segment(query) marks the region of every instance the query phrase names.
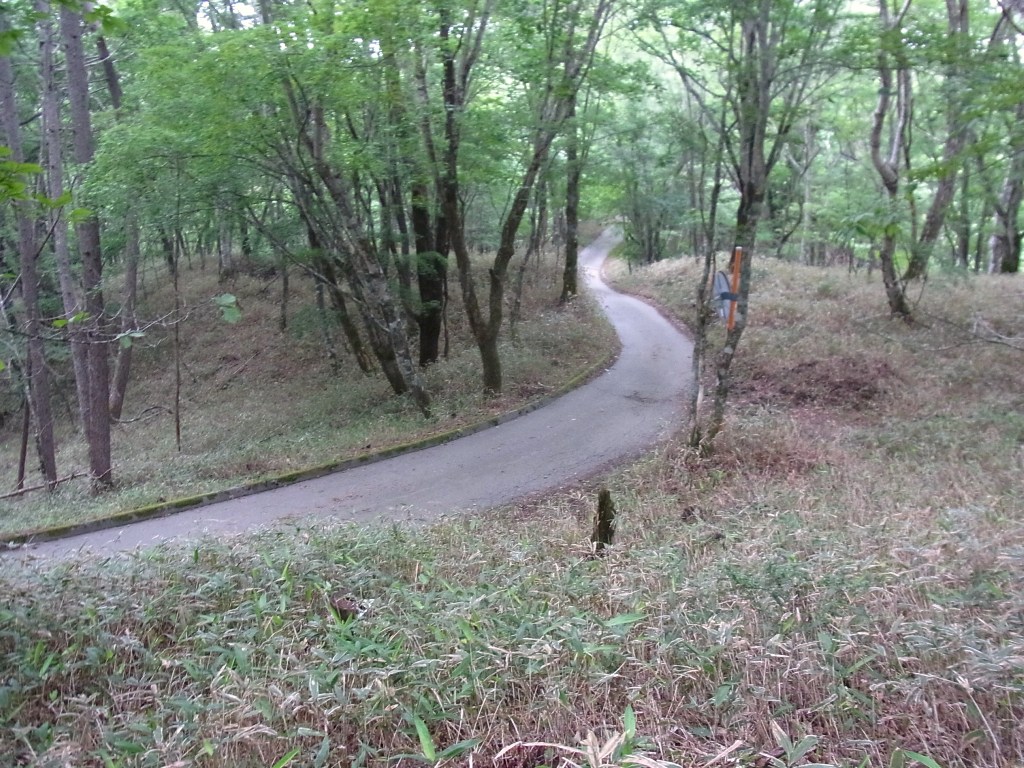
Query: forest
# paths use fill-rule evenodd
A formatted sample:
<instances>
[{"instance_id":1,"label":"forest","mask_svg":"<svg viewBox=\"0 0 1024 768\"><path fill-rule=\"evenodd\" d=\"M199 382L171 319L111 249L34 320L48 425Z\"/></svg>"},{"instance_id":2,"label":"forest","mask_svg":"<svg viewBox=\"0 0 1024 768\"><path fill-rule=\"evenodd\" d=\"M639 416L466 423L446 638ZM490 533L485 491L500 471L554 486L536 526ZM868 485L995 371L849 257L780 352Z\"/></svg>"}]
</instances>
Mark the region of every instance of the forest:
<instances>
[{"instance_id":1,"label":"forest","mask_svg":"<svg viewBox=\"0 0 1024 768\"><path fill-rule=\"evenodd\" d=\"M175 329L194 308L179 304L160 317L138 311L138 285L147 272L176 285L184 265L216 268L222 287L238 272L278 276L283 319L293 279L314 283L317 308L361 371L378 375L428 417L432 399L421 372L444 353L450 277L478 352L481 391L500 394L504 382L499 344L523 290L522 274L539 250L553 248L564 267L557 291L562 302L575 295L579 217L621 220L630 259L642 264L684 254L712 264L739 246L747 251L738 285L739 319L717 361L716 416L695 439L708 445L720 427L731 360L743 333L753 262L762 257L881 271L890 312L911 322L913 288L936 271L1013 273L1019 270L1024 149L1020 10L1014 2L774 0L747 2L620 1L430 3L146 2L110 5L6 2L0 18L0 100L5 136L0 294L4 421L24 421L19 489L33 464L51 487L59 480L54 392L73 380L74 419L88 446L88 474L97 490L115 481L110 432L132 383L132 351L156 327ZM235 296L226 288L207 297L228 323L240 318Z\"/></svg>"},{"instance_id":2,"label":"forest","mask_svg":"<svg viewBox=\"0 0 1024 768\"><path fill-rule=\"evenodd\" d=\"M1017 768L1024 763L1024 407L1024 284L1019 273L1024 172L1024 4L1019 0L272 0L115 0L107 4L6 0L0 4L0 765L41 767L474 766L580 768ZM87 550L50 558L34 538L94 525L115 542L129 512L166 512L205 493L284 478L483 425L571 389L609 366L620 345L580 277L584 246L612 227L623 237L603 271L618 290L645 298L693 340L692 398L663 441L631 460L493 509L442 510L433 522L356 525L306 514L236 535L210 533L123 552ZM591 534L597 497L615 510L613 541L598 553ZM212 506L182 512L202 530ZM729 279L731 322L715 285Z\"/></svg>"}]
</instances>

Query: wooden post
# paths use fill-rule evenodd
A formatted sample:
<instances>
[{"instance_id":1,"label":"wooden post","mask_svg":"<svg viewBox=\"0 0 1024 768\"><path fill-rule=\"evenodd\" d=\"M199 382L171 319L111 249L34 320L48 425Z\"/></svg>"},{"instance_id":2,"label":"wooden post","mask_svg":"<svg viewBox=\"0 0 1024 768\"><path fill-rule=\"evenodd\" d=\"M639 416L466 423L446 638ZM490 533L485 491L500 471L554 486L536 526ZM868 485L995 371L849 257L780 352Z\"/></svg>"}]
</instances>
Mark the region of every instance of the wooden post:
<instances>
[{"instance_id":1,"label":"wooden post","mask_svg":"<svg viewBox=\"0 0 1024 768\"><path fill-rule=\"evenodd\" d=\"M30 437L31 417L30 398L27 391L24 396L22 431L16 488L20 492L25 486L28 445Z\"/></svg>"},{"instance_id":2,"label":"wooden post","mask_svg":"<svg viewBox=\"0 0 1024 768\"><path fill-rule=\"evenodd\" d=\"M602 554L605 547L612 544L615 531L615 507L609 490L603 489L599 492L598 501L598 506L592 538L594 549L597 554Z\"/></svg>"}]
</instances>

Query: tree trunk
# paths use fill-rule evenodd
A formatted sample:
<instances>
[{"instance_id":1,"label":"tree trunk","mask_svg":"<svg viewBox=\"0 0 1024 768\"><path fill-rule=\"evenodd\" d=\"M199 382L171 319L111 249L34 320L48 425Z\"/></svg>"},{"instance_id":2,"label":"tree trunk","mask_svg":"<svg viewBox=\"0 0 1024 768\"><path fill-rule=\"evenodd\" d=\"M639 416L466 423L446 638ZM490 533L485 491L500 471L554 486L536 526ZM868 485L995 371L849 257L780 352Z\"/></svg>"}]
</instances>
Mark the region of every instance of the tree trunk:
<instances>
[{"instance_id":1,"label":"tree trunk","mask_svg":"<svg viewBox=\"0 0 1024 768\"><path fill-rule=\"evenodd\" d=\"M30 405L31 397L27 391L23 401L23 415L16 483L16 490L23 490L25 486L28 450L28 445L31 434L31 409ZM48 483L52 486L56 483L55 479L51 480L47 478Z\"/></svg>"},{"instance_id":2,"label":"tree trunk","mask_svg":"<svg viewBox=\"0 0 1024 768\"><path fill-rule=\"evenodd\" d=\"M54 433L50 399L50 385L43 341L41 334L42 326L39 308L39 277L37 271L38 250L35 234L35 224L29 214L29 204L17 200L14 205L17 222L19 263L21 274L21 289L26 319L27 375L31 412L35 417L41 469L44 479L52 486L57 480ZM3 122L6 142L14 162L24 162L17 105L14 90L14 77L9 57L0 57L0 118ZM6 19L0 13L0 31L7 31Z\"/></svg>"},{"instance_id":3,"label":"tree trunk","mask_svg":"<svg viewBox=\"0 0 1024 768\"><path fill-rule=\"evenodd\" d=\"M370 373L373 369L372 359L364 344L358 329L350 314L342 291L338 283L337 276L331 261L322 252L322 245L318 236L310 221L306 220L308 243L315 254L313 263L317 273L318 284L322 284L328 290L336 318L360 369L364 373Z\"/></svg>"},{"instance_id":4,"label":"tree trunk","mask_svg":"<svg viewBox=\"0 0 1024 768\"><path fill-rule=\"evenodd\" d=\"M288 322L288 308L290 296L290 286L289 265L285 259L281 257L278 264L281 276L281 289L279 319L278 325L279 331L283 333L287 330Z\"/></svg>"},{"instance_id":5,"label":"tree trunk","mask_svg":"<svg viewBox=\"0 0 1024 768\"><path fill-rule=\"evenodd\" d=\"M734 324L727 332L725 344L716 356L715 365L716 381L712 411L707 428L702 436L702 449L708 452L724 424L725 410L731 387L731 366L746 325L751 277L751 269L758 226L763 210L770 167L765 151L768 120L771 107L774 51L764 49L763 28L769 22L762 16L744 20L742 25L741 64L745 73L738 80L736 101L739 139L734 168L740 199L737 210L734 245L732 259L742 254L738 295L735 305Z\"/></svg>"},{"instance_id":6,"label":"tree trunk","mask_svg":"<svg viewBox=\"0 0 1024 768\"><path fill-rule=\"evenodd\" d=\"M967 125L962 116L957 93L947 93L947 134L942 157L943 172L939 179L921 231L913 246L908 264L903 276L903 283L923 277L926 273L929 260L935 245L941 233L947 210L954 197L958 172L957 163L967 141ZM964 49L968 46L969 22L967 0L946 0L948 21L948 40ZM948 88L955 91L962 84L960 59L954 56L954 62L947 67L946 82Z\"/></svg>"},{"instance_id":7,"label":"tree trunk","mask_svg":"<svg viewBox=\"0 0 1024 768\"><path fill-rule=\"evenodd\" d=\"M314 116L311 127L306 117L309 111L318 112L316 105L307 110L290 80L284 79L282 83L296 129L299 146L305 154L296 163L290 180L307 227L317 240L329 247L335 259L335 265L344 276L356 299L372 349L396 395L410 392L423 415L429 415L430 399L416 366L411 361L403 313L392 292L378 252L357 207L359 190L356 182L348 187L324 157L321 142L320 119ZM315 216L311 198L323 199L325 193L331 204L329 213L322 206L315 211L324 211L324 217Z\"/></svg>"},{"instance_id":8,"label":"tree trunk","mask_svg":"<svg viewBox=\"0 0 1024 768\"><path fill-rule=\"evenodd\" d=\"M337 355L327 316L324 298L324 281L322 277L318 276L315 281L315 290L316 302L325 352L330 363L332 372L336 374L339 372L339 367Z\"/></svg>"},{"instance_id":9,"label":"tree trunk","mask_svg":"<svg viewBox=\"0 0 1024 768\"><path fill-rule=\"evenodd\" d=\"M527 249L516 271L508 323L510 336L513 340L517 340L517 326L521 315L523 294L525 289L526 275L531 261L535 256L539 265L540 259L540 252L543 246L546 228L548 184L542 179L536 186L533 203L530 215L530 232Z\"/></svg>"},{"instance_id":10,"label":"tree trunk","mask_svg":"<svg viewBox=\"0 0 1024 768\"><path fill-rule=\"evenodd\" d=\"M877 61L880 86L869 139L872 162L880 178L888 199L890 218L885 224L882 244L878 253L887 298L892 315L910 323L913 314L906 298L905 288L897 273L894 260L896 244L895 219L899 198L899 171L901 154L905 146L911 106L911 77L907 67L894 67L881 40ZM888 0L878 0L882 32L886 33L898 28L903 16L892 17L888 7ZM882 133L888 121L889 125L889 144L884 155L882 149ZM897 98L893 106L893 95Z\"/></svg>"},{"instance_id":11,"label":"tree trunk","mask_svg":"<svg viewBox=\"0 0 1024 768\"><path fill-rule=\"evenodd\" d=\"M576 120L576 95L572 94L568 100L567 116L568 126L566 141L566 191L565 214L566 229L565 256L563 275L563 284L560 300L563 304L578 293L578 262L579 242L578 229L579 219L580 185L582 166L579 156L578 136L579 132Z\"/></svg>"},{"instance_id":12,"label":"tree trunk","mask_svg":"<svg viewBox=\"0 0 1024 768\"><path fill-rule=\"evenodd\" d=\"M138 282L138 269L140 257L140 232L137 217L130 209L125 215L124 225L126 242L125 247L125 263L122 292L120 333L121 339L116 355L109 399L110 416L114 420L120 420L129 381L134 348L133 339L128 334L135 330L137 321L135 314ZM103 68L104 77L115 114L120 120L123 95L118 75L104 37L98 34L96 41L97 48Z\"/></svg>"},{"instance_id":13,"label":"tree trunk","mask_svg":"<svg viewBox=\"0 0 1024 768\"><path fill-rule=\"evenodd\" d=\"M111 100L111 104L115 111L120 111L123 94L119 78L104 36L97 34L96 43L97 51L103 70L106 83Z\"/></svg>"},{"instance_id":14,"label":"tree trunk","mask_svg":"<svg viewBox=\"0 0 1024 768\"><path fill-rule=\"evenodd\" d=\"M418 333L418 312L413 289L413 262L411 258L409 227L402 190L402 181L396 170L389 184L384 185L384 195L389 211L389 221L391 244L390 249L398 279L400 297L406 316L407 325L411 332Z\"/></svg>"},{"instance_id":15,"label":"tree trunk","mask_svg":"<svg viewBox=\"0 0 1024 768\"><path fill-rule=\"evenodd\" d=\"M218 234L217 241L218 263L218 282L222 284L235 276L235 267L233 255L232 229L230 220L225 210L219 210L218 215Z\"/></svg>"},{"instance_id":16,"label":"tree trunk","mask_svg":"<svg viewBox=\"0 0 1024 768\"><path fill-rule=\"evenodd\" d=\"M705 451L711 444L705 441L705 431L702 420L702 409L705 392L704 385L708 343L707 329L712 321L713 313L711 305L715 256L717 244L717 219L722 186L724 142L724 134L720 133L715 151L712 187L708 200L709 204L706 219L702 214L704 253L702 277L697 289L697 306L692 363L694 386L691 401L689 432L689 446Z\"/></svg>"},{"instance_id":17,"label":"tree trunk","mask_svg":"<svg viewBox=\"0 0 1024 768\"><path fill-rule=\"evenodd\" d=\"M598 506L591 541L596 554L603 555L605 548L612 545L615 532L615 520L616 512L611 493L608 489L600 489L598 497Z\"/></svg>"},{"instance_id":18,"label":"tree trunk","mask_svg":"<svg viewBox=\"0 0 1024 768\"><path fill-rule=\"evenodd\" d=\"M428 190L426 184L415 184L412 189L411 210L411 220L416 256L417 281L420 303L418 316L419 332L419 366L424 367L438 361L447 275L447 238L443 216L435 220L430 210Z\"/></svg>"},{"instance_id":19,"label":"tree trunk","mask_svg":"<svg viewBox=\"0 0 1024 768\"><path fill-rule=\"evenodd\" d=\"M240 248L244 261L244 266L247 268L251 266L255 253L251 236L248 227L248 223L244 217L239 217L238 225L239 229L240 244Z\"/></svg>"},{"instance_id":20,"label":"tree trunk","mask_svg":"<svg viewBox=\"0 0 1024 768\"><path fill-rule=\"evenodd\" d=\"M470 73L479 53L487 27L490 8L474 19L475 25L462 30L458 45L452 46L452 25L449 11L441 11L439 36L442 50L442 91L445 110L445 145L438 186L442 191L443 207L450 234L466 316L481 355L484 393L499 394L503 384L498 342L502 321L506 277L509 263L515 252L516 237L530 198L531 192L557 134L564 126L570 103L580 89L611 10L610 0L599 0L592 9L592 17L585 24L582 45L574 33L581 18L580 5L567 6L566 15L549 18L546 32L551 35L542 96L537 103L536 126L532 137L531 148L501 227L498 249L488 274L488 305L485 317L475 290L471 261L465 238L465 223L459 196L458 160L461 148L460 119L467 98ZM562 34L560 51L556 38Z\"/></svg>"},{"instance_id":21,"label":"tree trunk","mask_svg":"<svg viewBox=\"0 0 1024 768\"><path fill-rule=\"evenodd\" d=\"M1024 193L1024 131L1020 128L1024 120L1024 100L1017 105L1015 112L1014 134L1010 146L1011 155L1008 169L995 208L992 224L993 231L989 240L989 259L988 272L993 273L1016 273L1020 269L1022 234L1019 222L1019 213Z\"/></svg>"},{"instance_id":22,"label":"tree trunk","mask_svg":"<svg viewBox=\"0 0 1024 768\"><path fill-rule=\"evenodd\" d=\"M715 387L712 411L707 427L702 436L701 448L706 452L710 450L713 442L724 426L726 404L731 390L731 365L746 326L754 247L757 227L764 193L759 196L755 193L745 201L742 197L737 215L736 246L733 251L732 259L741 257L738 298L735 309L733 327L727 330L725 343L715 358Z\"/></svg>"},{"instance_id":23,"label":"tree trunk","mask_svg":"<svg viewBox=\"0 0 1024 768\"><path fill-rule=\"evenodd\" d=\"M39 14L40 60L42 92L42 131L46 194L53 201L65 194L63 157L64 147L61 132L61 105L63 96L58 86L54 62L55 41L49 3L42 0L35 5ZM68 322L66 332L68 337L80 416L83 432L88 429L89 417L87 346L82 325L73 319L84 309L75 281L70 260L67 224L63 216L63 208L52 208L49 213L49 223L64 314L63 319Z\"/></svg>"},{"instance_id":24,"label":"tree trunk","mask_svg":"<svg viewBox=\"0 0 1024 768\"><path fill-rule=\"evenodd\" d=\"M503 390L502 371L498 343L503 316L505 287L508 266L514 253L517 233L528 206L529 197L554 135L547 133L540 136L534 147L533 155L517 190L503 224L499 246L489 273L488 315L485 322L479 310L471 315L477 318L478 322L475 326L471 323L481 356L484 393L497 394ZM461 284L472 281L467 259L459 264Z\"/></svg>"},{"instance_id":25,"label":"tree trunk","mask_svg":"<svg viewBox=\"0 0 1024 768\"><path fill-rule=\"evenodd\" d=\"M132 337L124 335L136 329L136 318L135 314L140 250L140 236L138 224L133 215L128 215L126 222L126 254L121 311L121 330L122 338L116 356L109 403L110 418L117 420L121 418L124 401L129 381L134 346Z\"/></svg>"},{"instance_id":26,"label":"tree trunk","mask_svg":"<svg viewBox=\"0 0 1024 768\"><path fill-rule=\"evenodd\" d=\"M954 226L956 242L955 252L953 264L965 270L969 268L969 258L971 247L971 236L970 193L971 179L970 166L965 166L961 178L961 187L956 221ZM986 217L982 216L982 220Z\"/></svg>"},{"instance_id":27,"label":"tree trunk","mask_svg":"<svg viewBox=\"0 0 1024 768\"><path fill-rule=\"evenodd\" d=\"M90 471L94 487L108 486L113 483L108 404L109 381L108 343L103 330L104 302L102 292L102 262L99 220L94 214L75 226L82 265L82 279L85 298L85 309L89 316L86 323L88 378L89 419L86 434L89 449ZM92 161L94 152L89 105L88 77L82 43L82 17L65 6L60 7L60 20L66 63L68 93L73 134L73 155L75 162L83 166Z\"/></svg>"}]
</instances>

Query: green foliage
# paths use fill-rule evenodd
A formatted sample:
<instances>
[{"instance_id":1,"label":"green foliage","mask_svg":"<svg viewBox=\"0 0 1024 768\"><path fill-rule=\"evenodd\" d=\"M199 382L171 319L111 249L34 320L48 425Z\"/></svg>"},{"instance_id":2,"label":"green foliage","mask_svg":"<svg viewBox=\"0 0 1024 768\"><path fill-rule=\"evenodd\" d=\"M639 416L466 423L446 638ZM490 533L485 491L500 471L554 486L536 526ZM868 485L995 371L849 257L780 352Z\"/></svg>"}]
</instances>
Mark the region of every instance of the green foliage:
<instances>
[{"instance_id":1,"label":"green foliage","mask_svg":"<svg viewBox=\"0 0 1024 768\"><path fill-rule=\"evenodd\" d=\"M928 768L943 768L938 762L927 756L912 751L901 749L896 749L893 753L890 763L890 768L900 768L917 763Z\"/></svg>"},{"instance_id":2,"label":"green foliage","mask_svg":"<svg viewBox=\"0 0 1024 768\"><path fill-rule=\"evenodd\" d=\"M94 4L89 3L83 16L86 23L93 25L98 25L102 30L104 34L115 34L127 32L128 28L127 23L116 15L114 9L104 4Z\"/></svg>"},{"instance_id":3,"label":"green foliage","mask_svg":"<svg viewBox=\"0 0 1024 768\"><path fill-rule=\"evenodd\" d=\"M41 172L42 168L38 164L17 162L10 160L10 149L5 146L0 146L0 202L15 200L27 200L31 197L28 191L30 177Z\"/></svg>"},{"instance_id":4,"label":"green foliage","mask_svg":"<svg viewBox=\"0 0 1024 768\"><path fill-rule=\"evenodd\" d=\"M145 338L145 332L137 330L131 330L133 331L123 332L118 334L115 339L122 348L131 348L136 341Z\"/></svg>"},{"instance_id":5,"label":"green foliage","mask_svg":"<svg viewBox=\"0 0 1024 768\"><path fill-rule=\"evenodd\" d=\"M16 44L22 35L22 31L17 29L5 29L0 31L0 56L10 56L13 51Z\"/></svg>"},{"instance_id":6,"label":"green foliage","mask_svg":"<svg viewBox=\"0 0 1024 768\"><path fill-rule=\"evenodd\" d=\"M242 312L235 295L229 293L225 293L214 297L213 301L220 311L222 320L230 324L234 324L241 320L242 316Z\"/></svg>"},{"instance_id":7,"label":"green foliage","mask_svg":"<svg viewBox=\"0 0 1024 768\"><path fill-rule=\"evenodd\" d=\"M51 321L51 327L58 329L63 329L70 325L81 324L87 321L90 317L88 313L84 311L80 311L67 318L56 318Z\"/></svg>"},{"instance_id":8,"label":"green foliage","mask_svg":"<svg viewBox=\"0 0 1024 768\"><path fill-rule=\"evenodd\" d=\"M410 758L422 761L430 765L438 765L450 760L456 759L475 750L481 743L481 739L466 739L441 750L437 749L427 724L419 716L413 715L411 719L420 745L420 754L395 755L395 759Z\"/></svg>"}]
</instances>

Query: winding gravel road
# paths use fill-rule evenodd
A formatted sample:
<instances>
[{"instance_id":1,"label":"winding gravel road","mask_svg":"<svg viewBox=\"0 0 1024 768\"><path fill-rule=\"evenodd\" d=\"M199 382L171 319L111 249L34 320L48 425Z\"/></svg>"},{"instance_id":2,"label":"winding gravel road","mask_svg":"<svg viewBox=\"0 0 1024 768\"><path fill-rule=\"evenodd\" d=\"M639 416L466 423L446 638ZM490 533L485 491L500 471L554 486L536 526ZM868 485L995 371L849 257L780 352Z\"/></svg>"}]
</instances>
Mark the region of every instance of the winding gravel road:
<instances>
[{"instance_id":1,"label":"winding gravel road","mask_svg":"<svg viewBox=\"0 0 1024 768\"><path fill-rule=\"evenodd\" d=\"M444 444L292 485L125 526L21 548L20 554L44 558L63 558L86 552L106 554L209 533L234 534L296 516L362 522L381 520L426 521L447 514L488 508L570 484L646 451L679 425L690 380L691 342L650 306L611 290L600 278L601 263L620 238L609 229L580 254L586 282L619 334L623 350L614 365L596 379L539 409L501 425Z\"/></svg>"}]
</instances>

